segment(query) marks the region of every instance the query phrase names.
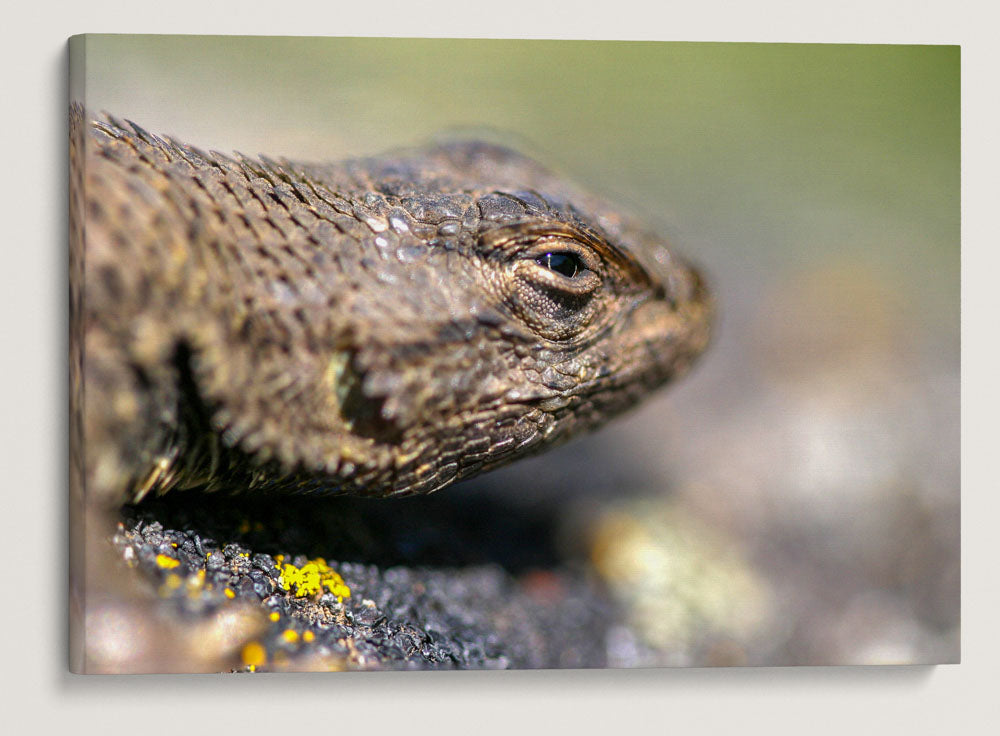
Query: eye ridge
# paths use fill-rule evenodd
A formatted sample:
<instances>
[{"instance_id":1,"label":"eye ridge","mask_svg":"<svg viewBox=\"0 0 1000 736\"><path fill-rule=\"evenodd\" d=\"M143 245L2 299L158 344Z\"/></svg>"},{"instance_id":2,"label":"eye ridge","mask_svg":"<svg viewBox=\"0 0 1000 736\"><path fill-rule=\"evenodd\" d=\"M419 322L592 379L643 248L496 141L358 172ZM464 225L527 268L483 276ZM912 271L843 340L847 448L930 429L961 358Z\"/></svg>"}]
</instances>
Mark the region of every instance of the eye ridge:
<instances>
[{"instance_id":1,"label":"eye ridge","mask_svg":"<svg viewBox=\"0 0 1000 736\"><path fill-rule=\"evenodd\" d=\"M581 273L587 269L582 260L578 254L568 251L550 251L535 259L536 263L541 266L570 279L576 278Z\"/></svg>"}]
</instances>

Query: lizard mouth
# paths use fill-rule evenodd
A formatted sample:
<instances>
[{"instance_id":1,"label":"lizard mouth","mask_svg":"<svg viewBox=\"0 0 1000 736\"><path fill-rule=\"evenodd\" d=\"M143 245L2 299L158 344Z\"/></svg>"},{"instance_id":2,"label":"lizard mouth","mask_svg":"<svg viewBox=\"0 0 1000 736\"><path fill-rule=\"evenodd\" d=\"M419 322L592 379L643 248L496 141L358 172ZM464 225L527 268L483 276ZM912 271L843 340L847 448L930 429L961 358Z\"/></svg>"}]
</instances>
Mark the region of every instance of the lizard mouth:
<instances>
[{"instance_id":1,"label":"lizard mouth","mask_svg":"<svg viewBox=\"0 0 1000 736\"><path fill-rule=\"evenodd\" d=\"M672 274L671 282L660 298L648 298L630 313L625 329L621 331L620 345L624 354L631 357L630 366L640 374L647 373L657 384L684 373L707 346L715 310L715 306L706 284L698 269L688 266L679 274Z\"/></svg>"}]
</instances>

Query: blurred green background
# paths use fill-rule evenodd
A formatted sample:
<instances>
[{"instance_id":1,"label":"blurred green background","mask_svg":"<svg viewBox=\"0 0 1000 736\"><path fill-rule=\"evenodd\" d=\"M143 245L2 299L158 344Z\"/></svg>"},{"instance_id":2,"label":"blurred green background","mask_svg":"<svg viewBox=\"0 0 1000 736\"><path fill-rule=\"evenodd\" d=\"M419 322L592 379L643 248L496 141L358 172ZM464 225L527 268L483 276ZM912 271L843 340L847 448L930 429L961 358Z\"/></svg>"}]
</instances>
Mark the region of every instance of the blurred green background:
<instances>
[{"instance_id":1,"label":"blurred green background","mask_svg":"<svg viewBox=\"0 0 1000 736\"><path fill-rule=\"evenodd\" d=\"M447 130L488 129L647 219L704 269L721 306L715 343L691 378L595 436L488 477L500 493L526 505L560 492L568 508L587 495L601 497L596 518L592 556L647 643L667 654L649 664L930 662L957 660L959 622L959 476L960 48L953 46L912 46L132 36L86 36L85 103L94 112L103 110L200 147L301 159L335 159L420 143ZM655 569L643 569L641 560L662 559ZM620 585L629 578L652 587Z\"/></svg>"},{"instance_id":2,"label":"blurred green background","mask_svg":"<svg viewBox=\"0 0 1000 736\"><path fill-rule=\"evenodd\" d=\"M129 117L147 128L207 147L309 159L332 159L421 142L449 128L489 127L524 140L550 162L660 221L712 265L722 260L753 269L785 268L823 251L869 259L917 287L928 319L945 324L957 337L959 257L959 47L835 45L590 42L88 35L86 102L90 108Z\"/></svg>"}]
</instances>

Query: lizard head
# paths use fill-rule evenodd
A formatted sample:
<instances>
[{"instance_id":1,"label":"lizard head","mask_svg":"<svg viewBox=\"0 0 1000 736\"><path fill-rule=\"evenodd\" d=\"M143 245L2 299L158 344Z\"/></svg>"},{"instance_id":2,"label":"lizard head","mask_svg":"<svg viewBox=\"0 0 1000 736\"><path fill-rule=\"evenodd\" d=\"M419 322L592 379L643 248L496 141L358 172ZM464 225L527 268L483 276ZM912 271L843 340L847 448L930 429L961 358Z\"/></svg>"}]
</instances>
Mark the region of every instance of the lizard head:
<instances>
[{"instance_id":1,"label":"lizard head","mask_svg":"<svg viewBox=\"0 0 1000 736\"><path fill-rule=\"evenodd\" d=\"M605 422L688 368L707 343L712 304L697 272L673 254L665 242L613 208L509 148L478 142L444 143L408 152L333 164L305 164L208 153L109 118L92 124L86 153L88 184L79 212L87 212L87 313L81 317L90 344L85 371L90 377L93 466L109 498L127 477L133 498L179 486L279 489L385 495L428 492L539 450Z\"/></svg>"},{"instance_id":2,"label":"lizard head","mask_svg":"<svg viewBox=\"0 0 1000 736\"><path fill-rule=\"evenodd\" d=\"M599 425L638 402L652 390L684 372L707 345L712 306L700 273L674 255L665 242L600 200L574 188L533 161L501 146L465 141L357 164L354 175L368 186L367 205L387 225L372 253L381 253L374 270L383 288L355 287L343 301L351 330L332 361L330 377L338 411L351 432L389 453L382 463L394 466L389 492L426 491L541 449Z\"/></svg>"}]
</instances>

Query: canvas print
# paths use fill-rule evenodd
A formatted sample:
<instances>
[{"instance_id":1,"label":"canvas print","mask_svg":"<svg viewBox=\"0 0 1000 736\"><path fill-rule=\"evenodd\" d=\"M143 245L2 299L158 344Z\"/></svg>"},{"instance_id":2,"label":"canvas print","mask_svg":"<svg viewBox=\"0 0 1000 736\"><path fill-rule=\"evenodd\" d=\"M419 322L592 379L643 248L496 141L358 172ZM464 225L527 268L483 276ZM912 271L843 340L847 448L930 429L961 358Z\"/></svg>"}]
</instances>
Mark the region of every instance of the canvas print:
<instances>
[{"instance_id":1,"label":"canvas print","mask_svg":"<svg viewBox=\"0 0 1000 736\"><path fill-rule=\"evenodd\" d=\"M80 673L232 672L954 663L960 661L959 458L960 55L958 47L84 35L70 39L70 669Z\"/></svg>"}]
</instances>

